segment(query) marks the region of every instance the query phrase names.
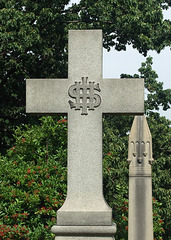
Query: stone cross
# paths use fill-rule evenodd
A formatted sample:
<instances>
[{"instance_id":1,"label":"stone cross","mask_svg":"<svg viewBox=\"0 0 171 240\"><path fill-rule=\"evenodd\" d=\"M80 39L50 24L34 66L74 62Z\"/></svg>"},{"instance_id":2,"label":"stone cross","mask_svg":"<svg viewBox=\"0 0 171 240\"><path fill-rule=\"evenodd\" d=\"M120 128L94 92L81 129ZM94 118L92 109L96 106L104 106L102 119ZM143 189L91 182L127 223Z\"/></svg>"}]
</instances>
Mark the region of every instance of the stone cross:
<instances>
[{"instance_id":1,"label":"stone cross","mask_svg":"<svg viewBox=\"0 0 171 240\"><path fill-rule=\"evenodd\" d=\"M134 119L129 138L128 158L129 164L129 199L128 234L128 240L154 240L153 233L153 222L152 199L152 178L151 165L153 161L152 154L152 140L150 131L145 116L136 116Z\"/></svg>"},{"instance_id":2,"label":"stone cross","mask_svg":"<svg viewBox=\"0 0 171 240\"><path fill-rule=\"evenodd\" d=\"M60 239L66 239L60 236L65 235L72 237L67 239L90 239L86 236L98 236L98 240L106 238L99 238L99 234L104 235L109 237L114 235L115 230L112 224L112 211L104 200L103 193L102 158L102 114L131 114L142 115L144 111L144 86L143 79L102 79L102 30L69 30L69 36L68 69L68 79L27 79L26 109L27 113L35 114L67 114L68 118L68 173L67 196L63 206L57 211L57 224L52 229L56 236L55 240ZM75 238L72 236L77 236L80 234L84 238ZM96 238L89 238L94 240Z\"/></svg>"}]
</instances>

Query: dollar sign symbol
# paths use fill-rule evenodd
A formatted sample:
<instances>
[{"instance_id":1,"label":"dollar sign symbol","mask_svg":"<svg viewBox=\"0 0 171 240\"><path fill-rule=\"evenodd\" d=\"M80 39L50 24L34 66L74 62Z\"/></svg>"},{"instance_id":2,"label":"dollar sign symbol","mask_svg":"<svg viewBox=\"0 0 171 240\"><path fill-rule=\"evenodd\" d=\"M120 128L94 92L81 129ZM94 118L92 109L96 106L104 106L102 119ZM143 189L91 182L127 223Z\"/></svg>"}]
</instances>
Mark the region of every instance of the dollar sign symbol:
<instances>
[{"instance_id":1,"label":"dollar sign symbol","mask_svg":"<svg viewBox=\"0 0 171 240\"><path fill-rule=\"evenodd\" d=\"M98 83L96 84L93 82L91 82L87 83L88 77L82 77L82 83L80 82L75 82L75 84L70 86L68 92L68 93L70 97L75 99L75 102L72 102L70 99L69 102L71 109L74 108L76 109L74 110L80 110L82 107L82 115L87 115L87 109L92 110L100 105L101 101L101 97L97 94L94 94L94 90L101 91Z\"/></svg>"}]
</instances>

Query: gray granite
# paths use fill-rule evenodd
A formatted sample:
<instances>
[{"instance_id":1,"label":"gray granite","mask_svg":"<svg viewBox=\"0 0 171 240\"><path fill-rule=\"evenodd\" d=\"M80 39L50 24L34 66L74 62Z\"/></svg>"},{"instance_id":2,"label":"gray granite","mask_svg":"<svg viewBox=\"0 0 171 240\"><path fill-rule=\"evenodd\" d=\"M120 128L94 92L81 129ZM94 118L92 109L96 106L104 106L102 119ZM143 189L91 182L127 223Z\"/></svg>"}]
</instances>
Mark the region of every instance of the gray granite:
<instances>
[{"instance_id":1,"label":"gray granite","mask_svg":"<svg viewBox=\"0 0 171 240\"><path fill-rule=\"evenodd\" d=\"M108 236L112 237L114 232L116 232L116 226L117 225L113 224L109 226L60 226L56 225L52 227L51 231L57 236L58 235L62 236L63 235L68 236L66 235L73 236L95 236L93 237L102 236Z\"/></svg>"},{"instance_id":2,"label":"gray granite","mask_svg":"<svg viewBox=\"0 0 171 240\"><path fill-rule=\"evenodd\" d=\"M44 114L55 113L53 114L62 113L66 113L69 109L69 105L65 103L68 102L68 95L67 91L61 91L61 89L67 89L68 87L68 80L66 79L27 79L26 82L26 111L27 113L40 114Z\"/></svg>"},{"instance_id":3,"label":"gray granite","mask_svg":"<svg viewBox=\"0 0 171 240\"><path fill-rule=\"evenodd\" d=\"M129 138L129 151L128 156L129 156L128 160L130 164L129 167L129 206L128 229L128 240L153 240L153 222L152 199L152 184L151 165L153 161L152 154L152 141L150 132L145 116L137 116L134 120L131 130Z\"/></svg>"},{"instance_id":4,"label":"gray granite","mask_svg":"<svg viewBox=\"0 0 171 240\"><path fill-rule=\"evenodd\" d=\"M102 237L98 237L100 236L97 237L93 236L94 237L90 236L73 236L71 237L67 236L63 237L61 236L57 236L56 235L55 240L116 240L114 239L116 238L107 236Z\"/></svg>"},{"instance_id":5,"label":"gray granite","mask_svg":"<svg viewBox=\"0 0 171 240\"><path fill-rule=\"evenodd\" d=\"M68 79L27 79L26 106L27 113L38 114L60 114L66 113L68 116L68 173L67 196L63 206L57 211L57 226L112 226L112 210L107 204L103 196L102 155L102 114L144 114L144 84L143 79L102 79L102 30L71 30L69 33L69 48ZM102 238L98 237L100 239L104 239L104 235ZM113 236L115 232L113 228Z\"/></svg>"}]
</instances>

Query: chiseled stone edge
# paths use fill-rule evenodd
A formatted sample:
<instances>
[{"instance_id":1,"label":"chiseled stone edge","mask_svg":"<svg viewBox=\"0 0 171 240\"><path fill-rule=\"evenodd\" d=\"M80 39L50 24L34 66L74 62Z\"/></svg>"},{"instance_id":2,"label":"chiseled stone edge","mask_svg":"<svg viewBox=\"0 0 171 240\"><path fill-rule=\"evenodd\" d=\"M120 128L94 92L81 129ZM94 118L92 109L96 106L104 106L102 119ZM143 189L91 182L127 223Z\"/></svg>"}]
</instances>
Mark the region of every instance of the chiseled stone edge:
<instances>
[{"instance_id":1,"label":"chiseled stone edge","mask_svg":"<svg viewBox=\"0 0 171 240\"><path fill-rule=\"evenodd\" d=\"M114 223L110 226L61 226L55 225L51 228L51 232L55 234L57 236L113 236L116 232L116 224Z\"/></svg>"}]
</instances>

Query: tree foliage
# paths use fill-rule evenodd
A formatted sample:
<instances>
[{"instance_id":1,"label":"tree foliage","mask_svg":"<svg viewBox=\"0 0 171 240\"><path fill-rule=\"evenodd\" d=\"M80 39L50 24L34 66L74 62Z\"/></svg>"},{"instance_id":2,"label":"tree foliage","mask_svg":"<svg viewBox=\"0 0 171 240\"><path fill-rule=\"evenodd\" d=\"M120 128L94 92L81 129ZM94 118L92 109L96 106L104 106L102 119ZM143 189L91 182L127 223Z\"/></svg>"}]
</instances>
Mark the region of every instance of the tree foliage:
<instances>
[{"instance_id":1,"label":"tree foliage","mask_svg":"<svg viewBox=\"0 0 171 240\"><path fill-rule=\"evenodd\" d=\"M67 73L67 56L66 52L67 38L67 32L64 25L60 23L66 18L62 13L68 1L18 1L14 0L8 1L3 0L0 4L0 75L0 115L1 147L1 152L4 152L5 148L11 144L13 127L14 128L21 123L29 122L31 120L25 117L25 78L39 78L47 77L51 78L58 77L66 77Z\"/></svg>"},{"instance_id":2,"label":"tree foliage","mask_svg":"<svg viewBox=\"0 0 171 240\"><path fill-rule=\"evenodd\" d=\"M15 146L8 150L6 156L0 156L0 197L1 201L0 206L1 210L0 215L0 239L13 239L17 240L34 239L36 240L41 239L53 239L53 235L50 231L51 226L56 223L56 212L62 205L66 196L66 181L67 177L66 158L67 128L66 119L59 120L45 117L42 117L39 125L32 126L26 125L20 128L18 127L15 132Z\"/></svg>"},{"instance_id":3,"label":"tree foliage","mask_svg":"<svg viewBox=\"0 0 171 240\"><path fill-rule=\"evenodd\" d=\"M61 205L66 194L66 119L61 120L44 117L40 122L37 117L30 117L25 114L25 78L62 78L67 77L67 47L68 29L103 29L103 46L109 50L113 47L117 50L125 50L127 44L132 44L141 54L146 55L150 49L159 52L171 43L171 27L170 20L164 20L162 10L171 6L171 2L167 0L150 0L146 1L130 0L81 0L79 4L74 4L70 7L67 6L69 0L9 0L11 1L1 0L0 6L0 135L1 169L0 173L1 185L1 236L5 239L11 238L18 239L51 239L51 234L47 226L51 226L55 220L55 212ZM155 112L160 106L166 111L170 106L171 90L163 90L163 84L157 81L157 75L152 68L152 58L148 58L139 70L139 74L132 76L125 74L120 75L124 78L128 77L145 78L145 86L147 97L145 104L145 109L153 139L153 149L155 161L153 165L154 227L156 240L164 238L169 240L170 202L170 191L169 187L170 171L170 164L169 160L170 150L169 146L170 140L170 122ZM104 150L104 191L106 199L113 210L114 220L118 226L118 234L115 239L127 239L128 178L127 151L128 134L132 123L133 117L105 117L103 121L104 133Z\"/></svg>"},{"instance_id":4,"label":"tree foliage","mask_svg":"<svg viewBox=\"0 0 171 240\"><path fill-rule=\"evenodd\" d=\"M34 118L25 117L25 78L62 78L67 77L67 39L68 29L103 28L104 46L108 50L113 46L118 50L126 50L126 44L132 44L141 53L145 55L149 49L153 49L158 52L166 46L170 46L171 32L169 20L163 20L162 10L167 8L171 5L170 1L158 0L152 0L144 1L132 0L128 1L122 0L109 0L105 1L101 0L81 0L79 4L75 4L70 7L67 6L70 0L51 0L45 1L41 0L37 1L31 0L1 0L0 5L0 104L0 136L1 140L0 147L0 152L5 152L8 146L12 145L13 139L12 134L15 127L22 123L28 123ZM164 96L160 95L160 99Z\"/></svg>"},{"instance_id":5,"label":"tree foliage","mask_svg":"<svg viewBox=\"0 0 171 240\"><path fill-rule=\"evenodd\" d=\"M109 50L114 46L118 50L126 50L126 44L132 44L134 48L138 49L139 52L146 55L148 50L152 49L160 52L163 47L170 45L170 21L168 20L163 21L163 15L162 10L167 8L171 5L170 1L156 0L141 1L133 0L128 1L122 0L109 0L105 1L101 0L81 0L79 5L72 6L74 10L76 8L80 15L79 21L83 23L79 26L82 28L102 28L104 33L104 46Z\"/></svg>"},{"instance_id":6,"label":"tree foliage","mask_svg":"<svg viewBox=\"0 0 171 240\"><path fill-rule=\"evenodd\" d=\"M170 108L171 100L171 89L163 89L163 83L158 81L157 79L158 77L157 73L152 69L152 63L153 65L152 57L148 57L145 62L142 63L140 68L138 70L140 74L134 74L133 76L126 74L121 74L121 78L144 78L145 84L144 84L147 97L147 98L145 101L145 110L146 114L147 114L153 110L154 111L159 110L160 108L166 111L167 110Z\"/></svg>"},{"instance_id":7,"label":"tree foliage","mask_svg":"<svg viewBox=\"0 0 171 240\"><path fill-rule=\"evenodd\" d=\"M40 125L25 125L16 129L15 134L15 145L7 151L6 156L0 156L0 197L1 201L0 205L1 209L0 216L0 233L1 239L36 239L53 239L53 235L50 231L51 226L55 224L56 220L56 212L62 205L66 197L66 189L67 169L66 165L67 159L66 149L67 145L67 120L48 117L42 117L39 121ZM103 127L104 131L103 140L103 147L104 159L103 163L104 187L104 194L107 201L113 210L113 219L117 224L117 229L116 240L126 240L128 229L128 175L127 150L128 134L133 118L127 117L119 117L111 118L107 117L103 119ZM169 184L165 184L169 175L162 161L169 167L169 160L165 158L167 154L168 149L163 147L162 155L158 155L157 163L154 167L155 172L153 176L153 191L154 232L156 240L160 240L163 236L169 239L169 213L168 209L169 205ZM166 147L169 140L168 126L169 122L162 118L160 129L165 129L165 135L167 136ZM151 118L150 126L153 126L152 131L156 131L156 127L157 123ZM121 133L118 128L122 126L122 131ZM153 148L158 148L155 142Z\"/></svg>"}]
</instances>

